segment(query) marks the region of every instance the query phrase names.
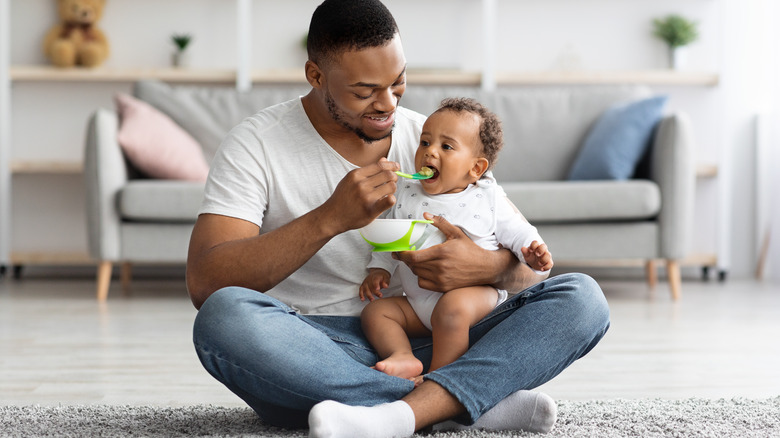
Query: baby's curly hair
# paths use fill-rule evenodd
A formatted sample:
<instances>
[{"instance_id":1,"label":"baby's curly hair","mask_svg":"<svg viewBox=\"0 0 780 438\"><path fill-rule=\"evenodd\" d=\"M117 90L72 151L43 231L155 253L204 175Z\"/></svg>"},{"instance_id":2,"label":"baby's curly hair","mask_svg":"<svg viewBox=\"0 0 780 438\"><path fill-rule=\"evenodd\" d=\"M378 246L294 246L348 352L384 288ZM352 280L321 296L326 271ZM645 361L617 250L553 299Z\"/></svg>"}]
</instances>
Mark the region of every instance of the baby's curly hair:
<instances>
[{"instance_id":1,"label":"baby's curly hair","mask_svg":"<svg viewBox=\"0 0 780 438\"><path fill-rule=\"evenodd\" d=\"M447 98L442 101L436 112L447 110L457 112L455 113L468 112L477 115L481 120L479 131L479 137L482 144L482 156L488 160L489 164L488 170L492 168L503 145L503 133L500 118L486 107L473 98Z\"/></svg>"}]
</instances>

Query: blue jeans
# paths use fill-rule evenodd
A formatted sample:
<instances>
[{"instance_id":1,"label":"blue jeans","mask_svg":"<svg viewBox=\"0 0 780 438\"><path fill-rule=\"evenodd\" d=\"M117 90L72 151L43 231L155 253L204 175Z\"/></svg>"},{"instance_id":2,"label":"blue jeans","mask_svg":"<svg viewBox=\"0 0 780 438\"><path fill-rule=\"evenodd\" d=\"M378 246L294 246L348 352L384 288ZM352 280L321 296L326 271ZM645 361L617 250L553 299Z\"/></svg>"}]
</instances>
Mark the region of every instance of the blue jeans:
<instances>
[{"instance_id":1,"label":"blue jeans","mask_svg":"<svg viewBox=\"0 0 780 438\"><path fill-rule=\"evenodd\" d=\"M300 315L281 302L265 294L243 288L229 287L215 292L200 309L194 324L194 342L197 353L207 371L245 401L268 424L287 428L306 427L308 411L321 400L333 400L347 404L369 406L398 400L414 389L413 382L370 369L378 360L376 353L363 335L359 317ZM460 359L429 374L425 378L434 381L454 395L467 410L464 422L471 423L504 398L520 389L532 389L550 380L593 348L609 328L609 310L601 289L593 279L583 274L565 274L550 278L514 296L498 307L470 330L470 348ZM426 367L431 363L432 338L411 339L414 354Z\"/></svg>"}]
</instances>

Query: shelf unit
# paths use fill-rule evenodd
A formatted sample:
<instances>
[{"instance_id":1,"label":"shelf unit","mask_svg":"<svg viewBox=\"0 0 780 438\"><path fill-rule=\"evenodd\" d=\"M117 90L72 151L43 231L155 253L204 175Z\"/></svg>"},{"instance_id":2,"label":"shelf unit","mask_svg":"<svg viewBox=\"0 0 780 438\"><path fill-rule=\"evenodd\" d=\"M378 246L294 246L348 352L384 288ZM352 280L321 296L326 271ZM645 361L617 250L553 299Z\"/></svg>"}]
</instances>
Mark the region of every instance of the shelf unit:
<instances>
[{"instance_id":1,"label":"shelf unit","mask_svg":"<svg viewBox=\"0 0 780 438\"><path fill-rule=\"evenodd\" d=\"M169 82L234 85L238 90L247 90L255 83L305 83L302 69L253 70L251 56L252 0L236 0L236 67L232 69L117 68L102 67L94 69L79 68L65 69L39 65L11 65L10 54L10 0L0 0L0 267L12 264L52 263L56 264L93 263L84 253L11 253L11 188L13 175L79 175L84 169L82 163L74 161L11 161L11 124L11 87L14 82L88 83L92 82L115 83L128 83L143 79L157 79ZM651 85L669 85L711 87L719 84L718 74L703 72L682 72L663 70L639 71L569 71L495 72L495 24L497 20L496 0L480 0L482 8L483 31L482 38L483 65L481 71L465 71L409 69L407 78L410 84L421 85L431 84L473 86L489 89L505 85L557 85L639 83ZM717 175L717 168L699 169L699 175Z\"/></svg>"},{"instance_id":2,"label":"shelf unit","mask_svg":"<svg viewBox=\"0 0 780 438\"><path fill-rule=\"evenodd\" d=\"M12 109L11 87L14 82L54 82L58 83L79 82L133 82L140 79L157 79L172 82L213 83L235 84L238 89L248 89L251 85L251 36L252 0L236 0L236 27L237 65L235 69L225 70L214 70L155 68L116 69L104 68L89 69L83 68L61 69L50 66L11 66L11 34L10 30L11 0L0 0L0 278L10 264L15 266L15 273L21 264L94 264L93 260L84 252L12 252L11 200L13 175L80 175L83 171L83 162L39 160L12 161L11 113ZM261 75L267 82L282 82L291 77L288 73L267 72Z\"/></svg>"},{"instance_id":3,"label":"shelf unit","mask_svg":"<svg viewBox=\"0 0 780 438\"><path fill-rule=\"evenodd\" d=\"M0 277L4 273L5 267L9 264L11 232L11 170L9 165L11 154L11 95L10 60L10 0L0 0Z\"/></svg>"}]
</instances>

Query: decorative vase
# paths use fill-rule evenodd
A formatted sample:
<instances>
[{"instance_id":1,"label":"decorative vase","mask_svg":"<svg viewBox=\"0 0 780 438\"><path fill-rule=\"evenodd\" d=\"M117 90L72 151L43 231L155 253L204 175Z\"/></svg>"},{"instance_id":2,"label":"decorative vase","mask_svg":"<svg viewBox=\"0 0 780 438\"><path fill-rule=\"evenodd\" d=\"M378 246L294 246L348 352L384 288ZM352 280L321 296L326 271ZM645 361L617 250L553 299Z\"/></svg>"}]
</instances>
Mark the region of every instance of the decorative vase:
<instances>
[{"instance_id":1,"label":"decorative vase","mask_svg":"<svg viewBox=\"0 0 780 438\"><path fill-rule=\"evenodd\" d=\"M681 46L677 47L669 47L669 67L673 70L680 70L684 69L687 59L687 51L684 47Z\"/></svg>"},{"instance_id":2,"label":"decorative vase","mask_svg":"<svg viewBox=\"0 0 780 438\"><path fill-rule=\"evenodd\" d=\"M173 67L178 68L185 68L189 66L189 57L188 52L184 51L177 50L172 53L171 58L171 62Z\"/></svg>"}]
</instances>

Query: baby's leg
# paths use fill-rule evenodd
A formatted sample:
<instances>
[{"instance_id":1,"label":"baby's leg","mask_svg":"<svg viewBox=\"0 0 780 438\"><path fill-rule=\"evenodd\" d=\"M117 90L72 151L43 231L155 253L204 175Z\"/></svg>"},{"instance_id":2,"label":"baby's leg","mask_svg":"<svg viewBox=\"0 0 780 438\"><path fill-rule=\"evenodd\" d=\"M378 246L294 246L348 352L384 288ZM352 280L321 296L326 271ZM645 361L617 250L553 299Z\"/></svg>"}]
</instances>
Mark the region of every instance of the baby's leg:
<instances>
[{"instance_id":1,"label":"baby's leg","mask_svg":"<svg viewBox=\"0 0 780 438\"><path fill-rule=\"evenodd\" d=\"M433 344L432 360L430 370L432 371L453 362L468 350L469 342L469 329L494 309L498 300L498 291L491 286L474 286L450 291L444 294L436 304L431 317Z\"/></svg>"},{"instance_id":2,"label":"baby's leg","mask_svg":"<svg viewBox=\"0 0 780 438\"><path fill-rule=\"evenodd\" d=\"M409 303L406 297L390 297L373 301L364 308L361 317L363 330L367 338L377 351L381 361L374 366L377 370L393 376L410 379L420 375L423 370L423 365L412 353L409 337L418 337L431 335L429 330L422 324Z\"/></svg>"}]
</instances>

